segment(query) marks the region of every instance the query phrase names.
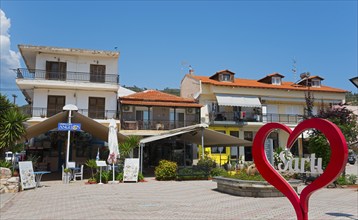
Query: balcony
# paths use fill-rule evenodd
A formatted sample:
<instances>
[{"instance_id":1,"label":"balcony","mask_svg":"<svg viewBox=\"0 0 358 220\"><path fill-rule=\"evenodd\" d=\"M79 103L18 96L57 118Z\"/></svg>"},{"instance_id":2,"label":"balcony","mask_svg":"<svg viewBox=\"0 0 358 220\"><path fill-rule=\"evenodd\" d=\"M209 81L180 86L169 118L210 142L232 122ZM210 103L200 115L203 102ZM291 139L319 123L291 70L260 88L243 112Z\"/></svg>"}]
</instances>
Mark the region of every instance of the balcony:
<instances>
[{"instance_id":1,"label":"balcony","mask_svg":"<svg viewBox=\"0 0 358 220\"><path fill-rule=\"evenodd\" d=\"M286 124L296 124L300 122L303 118L302 115L292 114L260 114L252 112L227 112L213 113L214 112L210 113L210 124L242 124L240 125L246 124L249 122L260 122L265 123L274 122L278 122Z\"/></svg>"},{"instance_id":2,"label":"balcony","mask_svg":"<svg viewBox=\"0 0 358 220\"><path fill-rule=\"evenodd\" d=\"M51 80L55 81L78 82L84 82L97 83L112 84L119 85L119 76L116 74L104 74L106 75L98 74L94 74L83 72L73 72L69 71L63 72L50 72L45 70L20 68L15 70L17 74L17 79L38 80Z\"/></svg>"},{"instance_id":3,"label":"balcony","mask_svg":"<svg viewBox=\"0 0 358 220\"><path fill-rule=\"evenodd\" d=\"M54 109L44 108L40 108L28 106L26 107L21 109L22 112L30 117L35 117L48 118L60 112L62 112L62 107L60 108ZM118 119L116 110L95 111L90 111L87 109L79 109L78 112L83 115L84 115L93 119L109 119L111 118Z\"/></svg>"},{"instance_id":4,"label":"balcony","mask_svg":"<svg viewBox=\"0 0 358 220\"><path fill-rule=\"evenodd\" d=\"M182 127L198 124L198 121L193 120L179 121L168 120L154 121L150 121L146 120L142 121L141 120L135 121L128 121L122 120L121 124L123 130L169 130Z\"/></svg>"}]
</instances>

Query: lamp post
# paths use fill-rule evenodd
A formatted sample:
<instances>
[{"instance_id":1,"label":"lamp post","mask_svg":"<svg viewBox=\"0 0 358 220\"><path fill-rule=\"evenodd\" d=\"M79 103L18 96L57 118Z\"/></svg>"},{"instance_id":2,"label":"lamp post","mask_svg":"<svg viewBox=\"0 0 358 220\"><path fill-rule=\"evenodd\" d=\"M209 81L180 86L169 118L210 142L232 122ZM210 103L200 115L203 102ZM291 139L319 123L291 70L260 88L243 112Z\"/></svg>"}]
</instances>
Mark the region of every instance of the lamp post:
<instances>
[{"instance_id":1,"label":"lamp post","mask_svg":"<svg viewBox=\"0 0 358 220\"><path fill-rule=\"evenodd\" d=\"M77 106L76 106L72 104L67 104L69 105L65 105L63 108L64 111L69 111L68 120L68 124L72 123L71 122L72 115L72 111L78 111L78 110ZM70 143L70 136L71 132L69 129L68 131L67 145L66 152L66 168L68 168L69 157Z\"/></svg>"},{"instance_id":2,"label":"lamp post","mask_svg":"<svg viewBox=\"0 0 358 220\"><path fill-rule=\"evenodd\" d=\"M13 99L13 103L15 106L16 102L17 95L13 94L12 93Z\"/></svg>"},{"instance_id":3,"label":"lamp post","mask_svg":"<svg viewBox=\"0 0 358 220\"><path fill-rule=\"evenodd\" d=\"M350 80L355 86L356 87L358 88L358 76L356 77L350 79Z\"/></svg>"}]
</instances>

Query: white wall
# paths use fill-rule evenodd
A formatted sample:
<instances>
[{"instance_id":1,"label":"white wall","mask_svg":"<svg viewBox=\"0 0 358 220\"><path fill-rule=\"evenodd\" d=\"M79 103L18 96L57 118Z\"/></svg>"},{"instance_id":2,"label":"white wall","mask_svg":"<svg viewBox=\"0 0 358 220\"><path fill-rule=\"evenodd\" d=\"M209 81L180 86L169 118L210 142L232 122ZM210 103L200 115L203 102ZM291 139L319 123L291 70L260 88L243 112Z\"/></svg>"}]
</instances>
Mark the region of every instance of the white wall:
<instances>
[{"instance_id":1,"label":"white wall","mask_svg":"<svg viewBox=\"0 0 358 220\"><path fill-rule=\"evenodd\" d=\"M93 64L106 65L106 74L117 74L118 72L118 58L109 58L90 56L67 55L52 54L48 54L42 53L37 55L36 60L36 69L43 70L47 69L46 68L46 61L55 61L66 62L67 64L67 71L74 72L80 72L89 73L90 71L90 64Z\"/></svg>"},{"instance_id":2,"label":"white wall","mask_svg":"<svg viewBox=\"0 0 358 220\"><path fill-rule=\"evenodd\" d=\"M47 89L35 89L34 91L33 108L47 108L47 102L49 95L66 96L66 104L72 104L76 105L80 109L88 109L88 101L89 97L101 97L105 98L105 110L109 110L114 111L117 109L117 94L114 92L102 92L98 91L94 92L88 91L65 90Z\"/></svg>"}]
</instances>

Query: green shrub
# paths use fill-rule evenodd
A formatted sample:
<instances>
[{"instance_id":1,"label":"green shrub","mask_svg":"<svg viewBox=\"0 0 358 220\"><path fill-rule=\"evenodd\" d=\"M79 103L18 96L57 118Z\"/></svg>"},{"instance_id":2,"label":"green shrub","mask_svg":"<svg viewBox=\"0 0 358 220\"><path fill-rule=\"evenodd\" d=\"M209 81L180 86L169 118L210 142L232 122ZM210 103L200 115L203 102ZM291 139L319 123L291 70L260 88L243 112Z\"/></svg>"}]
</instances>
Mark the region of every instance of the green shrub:
<instances>
[{"instance_id":1,"label":"green shrub","mask_svg":"<svg viewBox=\"0 0 358 220\"><path fill-rule=\"evenodd\" d=\"M118 182L123 182L123 173L121 172L116 175L116 180L120 181Z\"/></svg>"},{"instance_id":2,"label":"green shrub","mask_svg":"<svg viewBox=\"0 0 358 220\"><path fill-rule=\"evenodd\" d=\"M142 173L139 173L138 176L138 181L140 181L144 180L144 177Z\"/></svg>"},{"instance_id":3,"label":"green shrub","mask_svg":"<svg viewBox=\"0 0 358 220\"><path fill-rule=\"evenodd\" d=\"M338 185L354 185L356 183L357 177L356 175L352 174L350 175L346 175L345 177L343 176L338 177L337 180L336 179Z\"/></svg>"},{"instance_id":4,"label":"green shrub","mask_svg":"<svg viewBox=\"0 0 358 220\"><path fill-rule=\"evenodd\" d=\"M217 166L216 165L215 161L208 157L203 158L205 159L201 159L199 160L197 165L198 169L204 170L208 173L210 173L213 168Z\"/></svg>"},{"instance_id":5,"label":"green shrub","mask_svg":"<svg viewBox=\"0 0 358 220\"><path fill-rule=\"evenodd\" d=\"M219 176L227 176L227 171L225 169L218 167L217 168L213 168L210 173L210 174L212 177Z\"/></svg>"},{"instance_id":6,"label":"green shrub","mask_svg":"<svg viewBox=\"0 0 358 220\"><path fill-rule=\"evenodd\" d=\"M155 178L158 180L173 180L176 178L177 164L174 162L173 162L166 160L162 160L158 163L160 164L156 167L155 168Z\"/></svg>"},{"instance_id":7,"label":"green shrub","mask_svg":"<svg viewBox=\"0 0 358 220\"><path fill-rule=\"evenodd\" d=\"M9 161L4 160L0 160L0 167L8 168L11 169L12 167L12 163Z\"/></svg>"},{"instance_id":8,"label":"green shrub","mask_svg":"<svg viewBox=\"0 0 358 220\"><path fill-rule=\"evenodd\" d=\"M95 178L98 184L100 181L100 173L101 175L101 179L102 183L108 183L108 181L111 175L109 174L111 174L110 171L101 171L103 172L98 172L95 174Z\"/></svg>"}]
</instances>

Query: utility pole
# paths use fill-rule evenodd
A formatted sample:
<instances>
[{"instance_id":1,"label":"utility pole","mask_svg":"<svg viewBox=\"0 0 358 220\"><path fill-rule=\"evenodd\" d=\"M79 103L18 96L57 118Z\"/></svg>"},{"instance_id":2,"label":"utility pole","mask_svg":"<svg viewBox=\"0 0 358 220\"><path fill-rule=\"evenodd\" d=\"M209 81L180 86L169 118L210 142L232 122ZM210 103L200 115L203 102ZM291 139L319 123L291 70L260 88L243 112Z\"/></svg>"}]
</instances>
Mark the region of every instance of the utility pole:
<instances>
[{"instance_id":1,"label":"utility pole","mask_svg":"<svg viewBox=\"0 0 358 220\"><path fill-rule=\"evenodd\" d=\"M13 103L15 106L16 102L17 95L13 94L12 93L13 99Z\"/></svg>"}]
</instances>

